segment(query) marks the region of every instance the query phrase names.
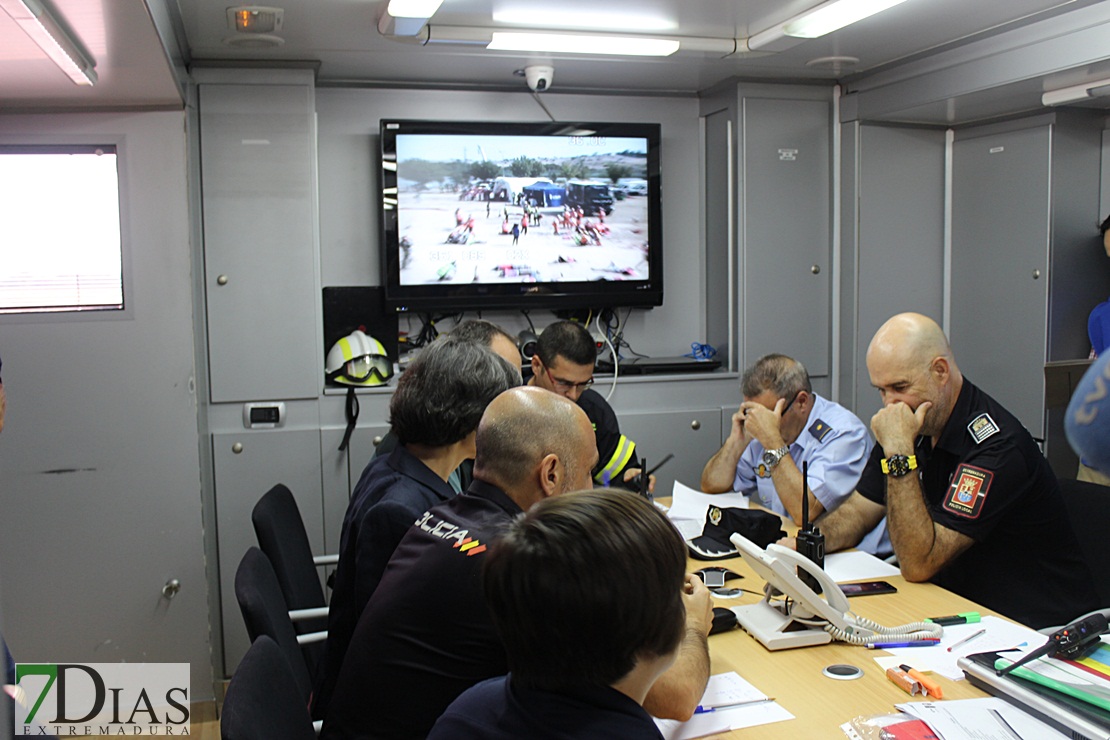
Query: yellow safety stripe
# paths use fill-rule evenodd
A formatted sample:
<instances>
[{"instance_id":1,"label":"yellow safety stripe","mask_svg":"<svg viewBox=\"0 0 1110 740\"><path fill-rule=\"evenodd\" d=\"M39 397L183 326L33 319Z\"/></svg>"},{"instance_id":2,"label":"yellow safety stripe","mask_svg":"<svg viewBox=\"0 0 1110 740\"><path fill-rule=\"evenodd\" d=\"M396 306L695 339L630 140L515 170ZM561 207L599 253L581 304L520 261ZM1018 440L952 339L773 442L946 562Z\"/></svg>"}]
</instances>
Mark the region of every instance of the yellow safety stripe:
<instances>
[{"instance_id":1,"label":"yellow safety stripe","mask_svg":"<svg viewBox=\"0 0 1110 740\"><path fill-rule=\"evenodd\" d=\"M607 481L613 481L617 475L627 464L632 457L636 444L622 434L619 439L618 444L613 454L607 463L598 473L593 480L604 485Z\"/></svg>"}]
</instances>

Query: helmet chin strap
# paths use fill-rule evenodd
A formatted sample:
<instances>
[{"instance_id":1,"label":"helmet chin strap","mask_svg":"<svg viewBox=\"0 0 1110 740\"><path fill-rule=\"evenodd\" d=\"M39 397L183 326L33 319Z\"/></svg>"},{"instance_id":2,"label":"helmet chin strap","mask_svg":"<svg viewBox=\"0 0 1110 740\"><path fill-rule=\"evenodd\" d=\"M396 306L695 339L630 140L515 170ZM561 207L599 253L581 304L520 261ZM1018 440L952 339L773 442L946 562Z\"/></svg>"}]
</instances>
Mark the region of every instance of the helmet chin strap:
<instances>
[{"instance_id":1,"label":"helmet chin strap","mask_svg":"<svg viewBox=\"0 0 1110 740\"><path fill-rule=\"evenodd\" d=\"M345 407L345 414L347 422L347 426L341 443L337 450L341 451L345 451L348 446L350 438L355 428L360 409L354 386L348 386Z\"/></svg>"}]
</instances>

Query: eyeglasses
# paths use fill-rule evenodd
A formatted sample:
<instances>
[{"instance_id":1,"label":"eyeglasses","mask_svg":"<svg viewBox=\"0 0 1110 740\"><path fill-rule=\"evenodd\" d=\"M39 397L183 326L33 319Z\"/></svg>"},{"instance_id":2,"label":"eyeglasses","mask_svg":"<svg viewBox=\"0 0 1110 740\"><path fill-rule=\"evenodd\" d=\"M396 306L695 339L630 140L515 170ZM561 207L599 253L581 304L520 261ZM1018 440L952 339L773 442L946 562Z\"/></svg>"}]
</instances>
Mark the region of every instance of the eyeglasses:
<instances>
[{"instance_id":1,"label":"eyeglasses","mask_svg":"<svg viewBox=\"0 0 1110 740\"><path fill-rule=\"evenodd\" d=\"M786 404L782 411L782 416L785 416L786 413L796 401L800 395L801 391L797 392L791 400Z\"/></svg>"},{"instance_id":2,"label":"eyeglasses","mask_svg":"<svg viewBox=\"0 0 1110 740\"><path fill-rule=\"evenodd\" d=\"M548 368L544 368L553 385L559 390L568 392L573 390L584 391L594 384L594 379L592 377L585 381L578 383L555 377Z\"/></svg>"}]
</instances>

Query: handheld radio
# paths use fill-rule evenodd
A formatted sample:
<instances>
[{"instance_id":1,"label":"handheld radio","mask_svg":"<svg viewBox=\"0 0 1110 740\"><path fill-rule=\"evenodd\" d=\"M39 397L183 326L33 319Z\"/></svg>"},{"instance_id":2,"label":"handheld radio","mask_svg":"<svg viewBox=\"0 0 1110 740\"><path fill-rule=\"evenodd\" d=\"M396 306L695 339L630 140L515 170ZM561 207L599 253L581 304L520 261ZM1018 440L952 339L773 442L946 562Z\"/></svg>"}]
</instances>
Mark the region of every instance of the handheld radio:
<instances>
[{"instance_id":1,"label":"handheld radio","mask_svg":"<svg viewBox=\"0 0 1110 740\"><path fill-rule=\"evenodd\" d=\"M802 462L802 469L803 482L802 491L802 527L796 538L796 548L798 553L808 558L823 570L825 551L825 539L819 528L809 521L808 486L808 462ZM797 573L799 578L816 593L821 593L822 589L816 578L801 568L797 568Z\"/></svg>"}]
</instances>

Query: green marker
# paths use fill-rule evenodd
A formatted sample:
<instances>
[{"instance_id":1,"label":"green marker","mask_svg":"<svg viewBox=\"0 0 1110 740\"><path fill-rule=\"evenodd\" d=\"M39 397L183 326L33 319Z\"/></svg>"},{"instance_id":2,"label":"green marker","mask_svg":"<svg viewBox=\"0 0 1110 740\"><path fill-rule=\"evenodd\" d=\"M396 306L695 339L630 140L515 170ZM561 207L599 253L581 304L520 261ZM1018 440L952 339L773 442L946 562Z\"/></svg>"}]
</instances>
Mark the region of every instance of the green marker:
<instances>
[{"instance_id":1,"label":"green marker","mask_svg":"<svg viewBox=\"0 0 1110 740\"><path fill-rule=\"evenodd\" d=\"M980 613L973 611L947 616L924 619L925 621L945 626L974 623L979 623L981 619Z\"/></svg>"}]
</instances>

